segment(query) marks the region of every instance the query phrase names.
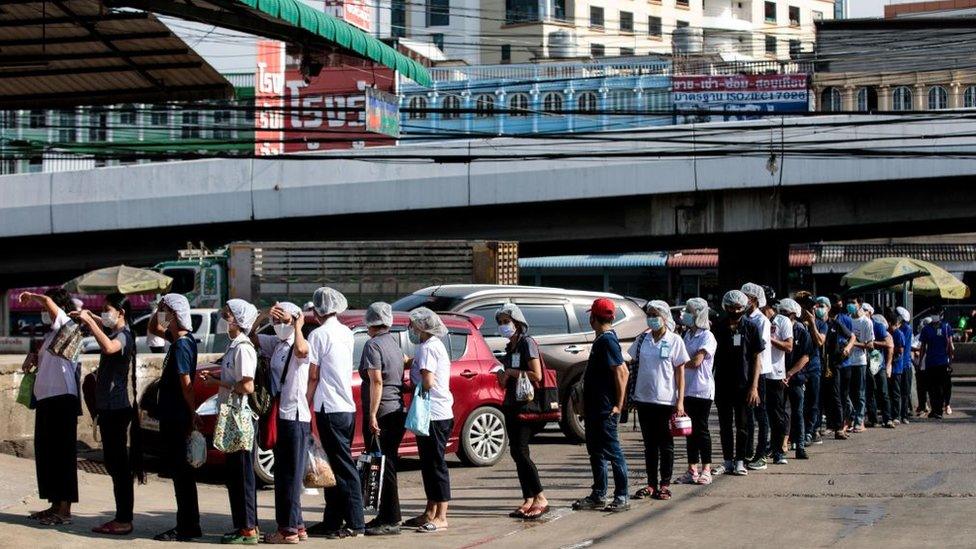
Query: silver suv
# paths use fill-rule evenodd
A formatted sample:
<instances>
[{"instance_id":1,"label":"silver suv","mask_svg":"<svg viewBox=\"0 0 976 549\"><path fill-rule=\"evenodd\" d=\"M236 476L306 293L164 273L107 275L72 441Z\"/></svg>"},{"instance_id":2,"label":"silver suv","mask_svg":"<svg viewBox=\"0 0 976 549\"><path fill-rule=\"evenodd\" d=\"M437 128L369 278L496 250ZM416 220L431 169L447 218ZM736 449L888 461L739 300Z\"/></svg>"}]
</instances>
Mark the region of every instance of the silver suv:
<instances>
[{"instance_id":1,"label":"silver suv","mask_svg":"<svg viewBox=\"0 0 976 549\"><path fill-rule=\"evenodd\" d=\"M520 307L530 326L530 333L537 341L547 365L556 371L563 408L562 431L573 441L582 442L584 438L582 418L568 412L573 409L567 403L572 387L581 381L595 335L590 328L588 310L595 299L605 297L613 300L617 306L614 326L625 352L633 340L646 329L646 316L642 310L643 301L614 294L540 287L492 285L441 285L419 290L393 303L393 310L407 311L424 306L436 311L454 312L480 315L486 320L480 331L496 356L503 356L507 339L498 335L494 314L504 303L515 303Z\"/></svg>"}]
</instances>

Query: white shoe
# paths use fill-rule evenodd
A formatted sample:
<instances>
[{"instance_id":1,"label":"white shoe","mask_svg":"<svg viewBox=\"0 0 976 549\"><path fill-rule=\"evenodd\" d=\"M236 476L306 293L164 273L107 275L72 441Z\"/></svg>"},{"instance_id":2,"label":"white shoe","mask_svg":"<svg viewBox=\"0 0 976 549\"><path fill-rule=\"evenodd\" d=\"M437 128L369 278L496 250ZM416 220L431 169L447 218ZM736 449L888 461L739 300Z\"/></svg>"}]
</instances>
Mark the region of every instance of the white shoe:
<instances>
[{"instance_id":1,"label":"white shoe","mask_svg":"<svg viewBox=\"0 0 976 549\"><path fill-rule=\"evenodd\" d=\"M748 471L744 461L736 461L734 470L733 474L737 476L744 476L748 475Z\"/></svg>"}]
</instances>

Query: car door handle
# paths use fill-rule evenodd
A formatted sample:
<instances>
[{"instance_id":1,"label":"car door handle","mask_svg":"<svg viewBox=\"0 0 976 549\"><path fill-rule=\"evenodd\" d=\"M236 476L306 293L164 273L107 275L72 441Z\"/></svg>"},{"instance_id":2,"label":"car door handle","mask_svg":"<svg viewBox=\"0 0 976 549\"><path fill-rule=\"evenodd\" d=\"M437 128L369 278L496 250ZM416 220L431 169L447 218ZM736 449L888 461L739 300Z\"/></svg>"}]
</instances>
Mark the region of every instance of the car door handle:
<instances>
[{"instance_id":1,"label":"car door handle","mask_svg":"<svg viewBox=\"0 0 976 549\"><path fill-rule=\"evenodd\" d=\"M576 354L582 352L586 349L585 348L579 345L571 345L565 348L564 347L564 351L569 353Z\"/></svg>"},{"instance_id":2,"label":"car door handle","mask_svg":"<svg viewBox=\"0 0 976 549\"><path fill-rule=\"evenodd\" d=\"M466 369L460 373L461 376L469 379L474 377L477 376L477 373L473 371L469 370Z\"/></svg>"},{"instance_id":3,"label":"car door handle","mask_svg":"<svg viewBox=\"0 0 976 549\"><path fill-rule=\"evenodd\" d=\"M505 356L507 351L503 350L496 350L491 353L496 357L500 358Z\"/></svg>"}]
</instances>

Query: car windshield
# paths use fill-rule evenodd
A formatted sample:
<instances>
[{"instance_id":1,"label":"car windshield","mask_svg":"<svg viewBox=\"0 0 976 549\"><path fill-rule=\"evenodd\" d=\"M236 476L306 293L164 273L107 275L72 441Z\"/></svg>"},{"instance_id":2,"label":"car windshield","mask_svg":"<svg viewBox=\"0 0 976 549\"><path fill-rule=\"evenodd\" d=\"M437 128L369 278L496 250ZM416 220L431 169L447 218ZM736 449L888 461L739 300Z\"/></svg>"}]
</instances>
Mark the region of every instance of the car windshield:
<instances>
[{"instance_id":1,"label":"car windshield","mask_svg":"<svg viewBox=\"0 0 976 549\"><path fill-rule=\"evenodd\" d=\"M435 311L450 311L462 300L459 298L420 294L411 294L392 303L392 310L405 312L411 311L420 307L426 307Z\"/></svg>"}]
</instances>

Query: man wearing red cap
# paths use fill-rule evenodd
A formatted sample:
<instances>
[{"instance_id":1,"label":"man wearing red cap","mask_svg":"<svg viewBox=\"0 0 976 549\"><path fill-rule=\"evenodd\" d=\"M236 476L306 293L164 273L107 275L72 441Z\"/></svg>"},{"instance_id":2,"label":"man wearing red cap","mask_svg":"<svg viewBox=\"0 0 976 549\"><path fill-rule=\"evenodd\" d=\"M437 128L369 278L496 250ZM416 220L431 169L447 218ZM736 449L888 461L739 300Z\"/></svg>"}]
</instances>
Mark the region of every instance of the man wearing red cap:
<instances>
[{"instance_id":1,"label":"man wearing red cap","mask_svg":"<svg viewBox=\"0 0 976 549\"><path fill-rule=\"evenodd\" d=\"M584 375L584 394L583 399L586 444L594 479L591 494L573 503L573 509L603 510L609 512L619 512L629 510L627 475L627 465L620 446L617 427L624 401L628 377L628 371L617 336L612 327L616 306L611 299L602 298L595 300L590 310L590 323L596 334ZM608 487L607 469L608 461L612 468L615 488L613 501L608 504L605 497Z\"/></svg>"}]
</instances>

